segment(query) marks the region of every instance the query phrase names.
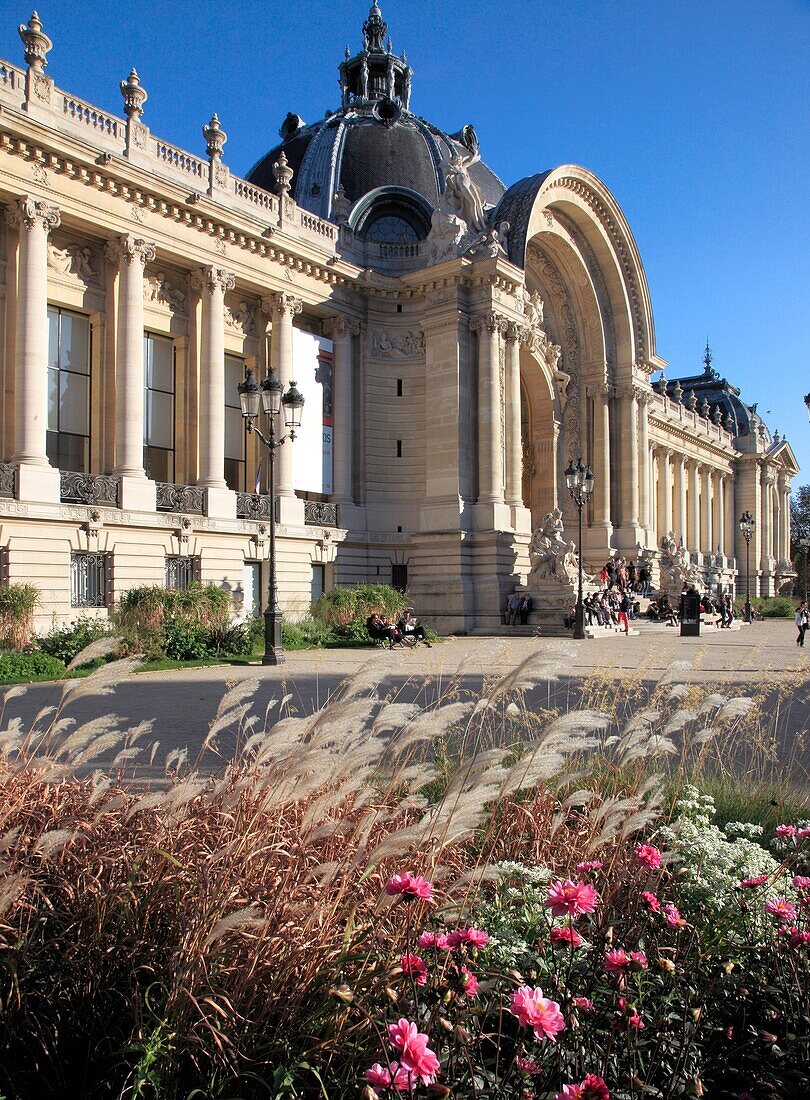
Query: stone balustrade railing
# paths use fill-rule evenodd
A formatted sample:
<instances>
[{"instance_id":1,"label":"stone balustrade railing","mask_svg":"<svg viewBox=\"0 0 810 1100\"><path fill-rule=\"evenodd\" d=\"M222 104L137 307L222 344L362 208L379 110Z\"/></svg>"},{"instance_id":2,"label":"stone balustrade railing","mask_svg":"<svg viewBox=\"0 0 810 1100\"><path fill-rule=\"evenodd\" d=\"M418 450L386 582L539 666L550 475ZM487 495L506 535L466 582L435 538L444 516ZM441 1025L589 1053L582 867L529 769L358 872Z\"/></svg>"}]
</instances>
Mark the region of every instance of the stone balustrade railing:
<instances>
[{"instance_id":1,"label":"stone balustrade railing","mask_svg":"<svg viewBox=\"0 0 810 1100\"><path fill-rule=\"evenodd\" d=\"M39 118L48 113L52 114L54 129L75 136L85 143L97 146L100 151L127 159L127 121L54 86L50 98L51 102L35 100ZM152 162L152 171L157 178L164 177L170 182L184 181L192 192L199 194L209 190L210 162L151 134L147 130L146 154ZM279 212L279 197L227 172L213 188L213 197L219 195L237 210L264 222L277 219ZM335 248L339 231L333 223L294 206L295 215L285 226L297 231L331 251ZM20 110L26 107L26 71L0 58L0 105ZM137 154L142 159L144 150Z\"/></svg>"},{"instance_id":2,"label":"stone balustrade railing","mask_svg":"<svg viewBox=\"0 0 810 1100\"><path fill-rule=\"evenodd\" d=\"M721 425L703 417L698 411L689 409L680 402L653 391L652 396L651 412L655 413L663 420L676 421L705 436L710 439L715 439L724 446L731 446L734 436Z\"/></svg>"}]
</instances>

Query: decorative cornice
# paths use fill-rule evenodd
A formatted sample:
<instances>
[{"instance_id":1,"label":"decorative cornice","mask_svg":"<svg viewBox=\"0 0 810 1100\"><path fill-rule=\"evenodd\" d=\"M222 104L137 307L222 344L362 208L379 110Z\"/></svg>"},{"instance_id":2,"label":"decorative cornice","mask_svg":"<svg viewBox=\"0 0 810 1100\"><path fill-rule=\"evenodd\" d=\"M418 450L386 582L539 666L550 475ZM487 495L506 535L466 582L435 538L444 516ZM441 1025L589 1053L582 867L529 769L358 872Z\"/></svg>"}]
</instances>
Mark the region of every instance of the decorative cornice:
<instances>
[{"instance_id":1,"label":"decorative cornice","mask_svg":"<svg viewBox=\"0 0 810 1100\"><path fill-rule=\"evenodd\" d=\"M61 222L60 209L41 200L28 196L23 196L15 200L14 207L7 210L7 222L12 227L23 228L30 232L37 226L44 230L46 234L57 228Z\"/></svg>"}]
</instances>

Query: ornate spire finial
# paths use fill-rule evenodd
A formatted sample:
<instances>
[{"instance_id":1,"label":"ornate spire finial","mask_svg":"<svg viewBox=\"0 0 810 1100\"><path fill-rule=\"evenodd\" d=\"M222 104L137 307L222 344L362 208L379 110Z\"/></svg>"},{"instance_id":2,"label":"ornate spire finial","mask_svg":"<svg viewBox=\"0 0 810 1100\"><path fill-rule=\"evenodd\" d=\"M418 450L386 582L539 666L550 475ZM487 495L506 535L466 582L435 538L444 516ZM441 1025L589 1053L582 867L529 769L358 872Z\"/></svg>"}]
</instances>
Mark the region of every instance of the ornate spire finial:
<instances>
[{"instance_id":1,"label":"ornate spire finial","mask_svg":"<svg viewBox=\"0 0 810 1100\"><path fill-rule=\"evenodd\" d=\"M284 198L289 194L291 182L294 174L293 170L289 168L287 159L283 149L278 159L273 165L273 173L276 184L278 194Z\"/></svg>"},{"instance_id":2,"label":"ornate spire finial","mask_svg":"<svg viewBox=\"0 0 810 1100\"><path fill-rule=\"evenodd\" d=\"M227 140L227 135L222 128L217 114L214 113L209 123L202 128L202 132L206 142L206 152L209 157L217 159L222 158L223 148Z\"/></svg>"},{"instance_id":3,"label":"ornate spire finial","mask_svg":"<svg viewBox=\"0 0 810 1100\"><path fill-rule=\"evenodd\" d=\"M706 347L703 358L704 368L704 374L709 375L713 374L712 363L713 359L707 335Z\"/></svg>"},{"instance_id":4,"label":"ornate spire finial","mask_svg":"<svg viewBox=\"0 0 810 1100\"><path fill-rule=\"evenodd\" d=\"M120 90L124 100L124 111L128 118L139 119L143 113L143 105L148 97L147 92L141 87L139 77L135 68L132 68L127 80L121 82Z\"/></svg>"},{"instance_id":5,"label":"ornate spire finial","mask_svg":"<svg viewBox=\"0 0 810 1100\"><path fill-rule=\"evenodd\" d=\"M369 51L384 52L383 40L386 36L388 28L382 17L378 2L374 0L368 19L364 23L362 29L365 49Z\"/></svg>"},{"instance_id":6,"label":"ornate spire finial","mask_svg":"<svg viewBox=\"0 0 810 1100\"><path fill-rule=\"evenodd\" d=\"M18 30L25 47L24 56L26 63L33 72L41 73L47 65L46 55L51 49L53 44L49 37L43 32L43 25L36 11L34 11L27 25L23 24L19 26Z\"/></svg>"}]
</instances>

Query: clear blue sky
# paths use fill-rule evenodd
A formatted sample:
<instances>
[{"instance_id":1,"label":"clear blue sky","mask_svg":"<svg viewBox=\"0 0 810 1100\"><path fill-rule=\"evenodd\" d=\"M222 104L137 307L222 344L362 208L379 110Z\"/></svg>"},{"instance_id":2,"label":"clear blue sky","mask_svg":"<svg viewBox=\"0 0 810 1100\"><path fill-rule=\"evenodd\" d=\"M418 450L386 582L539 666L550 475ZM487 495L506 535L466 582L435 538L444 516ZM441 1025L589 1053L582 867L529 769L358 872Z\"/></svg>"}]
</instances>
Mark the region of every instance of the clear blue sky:
<instances>
[{"instance_id":1,"label":"clear blue sky","mask_svg":"<svg viewBox=\"0 0 810 1100\"><path fill-rule=\"evenodd\" d=\"M799 482L810 482L810 425L802 399L810 383L810 0L564 0L442 0L379 0L397 53L406 49L415 75L411 108L450 133L471 121L477 129L484 158L506 183L565 162L584 165L606 182L625 212L644 261L652 297L659 353L670 363L669 375L698 369L708 334L718 371L740 386L747 401L757 401L772 429L786 433L804 470ZM357 50L370 0L270 0L79 2L42 0L38 11L54 43L48 72L61 87L121 115L120 81L134 64L149 94L144 121L160 136L199 154L205 150L200 128L216 110L229 137L224 156L232 171L243 175L276 140L278 127L289 109L312 121L338 104L337 67L347 41ZM30 8L5 0L0 5L0 56L21 63L16 24L28 18Z\"/></svg>"}]
</instances>

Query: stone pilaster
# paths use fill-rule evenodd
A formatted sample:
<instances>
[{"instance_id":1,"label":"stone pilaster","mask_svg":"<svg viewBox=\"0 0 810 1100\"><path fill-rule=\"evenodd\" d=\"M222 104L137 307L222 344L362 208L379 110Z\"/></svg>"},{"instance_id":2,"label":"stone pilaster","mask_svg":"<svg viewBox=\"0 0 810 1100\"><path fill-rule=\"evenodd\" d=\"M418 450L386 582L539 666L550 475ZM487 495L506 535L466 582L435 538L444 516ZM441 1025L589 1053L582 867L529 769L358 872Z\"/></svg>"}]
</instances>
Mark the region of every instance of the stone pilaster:
<instances>
[{"instance_id":1,"label":"stone pilaster","mask_svg":"<svg viewBox=\"0 0 810 1100\"><path fill-rule=\"evenodd\" d=\"M659 507L658 511L659 517L659 537L656 541L660 544L660 539L673 530L672 499L672 485L670 461L672 456L671 450L666 448L658 448L657 454L658 460Z\"/></svg>"},{"instance_id":2,"label":"stone pilaster","mask_svg":"<svg viewBox=\"0 0 810 1100\"><path fill-rule=\"evenodd\" d=\"M619 390L618 399L620 413L619 480L619 506L620 528L618 535L619 547L631 553L643 536L640 524L639 422L639 391L631 384Z\"/></svg>"},{"instance_id":3,"label":"stone pilaster","mask_svg":"<svg viewBox=\"0 0 810 1100\"><path fill-rule=\"evenodd\" d=\"M612 394L608 386L598 386L592 390L593 406L593 446L594 450L592 468L596 476L592 501L592 526L604 529L604 546L606 550L609 546L612 527L610 516L612 472L610 456L610 405Z\"/></svg>"},{"instance_id":4,"label":"stone pilaster","mask_svg":"<svg viewBox=\"0 0 810 1100\"><path fill-rule=\"evenodd\" d=\"M107 258L119 266L118 293L118 326L116 348L116 401L115 462L114 473L122 478L121 506L138 510L153 510L155 506L155 487L146 478L143 463L144 429L144 297L143 282L145 265L155 258L155 245L129 233L108 247Z\"/></svg>"},{"instance_id":5,"label":"stone pilaster","mask_svg":"<svg viewBox=\"0 0 810 1100\"><path fill-rule=\"evenodd\" d=\"M737 520L735 500L734 477L727 475L722 476L724 512L725 517L724 524L724 536L723 553L728 557L735 557L736 529Z\"/></svg>"},{"instance_id":6,"label":"stone pilaster","mask_svg":"<svg viewBox=\"0 0 810 1100\"><path fill-rule=\"evenodd\" d=\"M722 496L723 477L719 470L712 470L712 522L713 536L711 549L724 554L724 510Z\"/></svg>"},{"instance_id":7,"label":"stone pilaster","mask_svg":"<svg viewBox=\"0 0 810 1100\"><path fill-rule=\"evenodd\" d=\"M673 530L677 538L682 538L685 548L688 544L687 488L686 457L677 453L674 457L675 475Z\"/></svg>"},{"instance_id":8,"label":"stone pilaster","mask_svg":"<svg viewBox=\"0 0 810 1100\"><path fill-rule=\"evenodd\" d=\"M200 391L199 400L199 473L197 484L206 488L207 514L225 518L235 518L236 497L228 488L224 477L225 443L224 294L235 286L235 279L232 274L217 266L205 266L191 276L192 286L201 293Z\"/></svg>"},{"instance_id":9,"label":"stone pilaster","mask_svg":"<svg viewBox=\"0 0 810 1100\"><path fill-rule=\"evenodd\" d=\"M48 233L60 224L60 213L57 208L29 195L17 200L8 212L8 223L19 231L18 288L16 311L16 361L14 407L15 462L19 464L18 494L22 500L59 501L59 476L49 465L46 452L48 399L47 246Z\"/></svg>"},{"instance_id":10,"label":"stone pilaster","mask_svg":"<svg viewBox=\"0 0 810 1100\"><path fill-rule=\"evenodd\" d=\"M765 596L771 595L771 580L773 549L772 543L773 535L772 515L773 511L772 501L773 479L767 467L763 463L760 474L760 499L761 503L760 512L761 538L760 556L761 586L760 595Z\"/></svg>"},{"instance_id":11,"label":"stone pilaster","mask_svg":"<svg viewBox=\"0 0 810 1100\"><path fill-rule=\"evenodd\" d=\"M654 540L652 536L655 528L655 521L652 514L651 469L652 460L650 451L648 406L650 398L649 394L643 392L638 395L637 401L638 407L638 462L640 478L639 483L639 522L645 533L645 542L648 546Z\"/></svg>"},{"instance_id":12,"label":"stone pilaster","mask_svg":"<svg viewBox=\"0 0 810 1100\"><path fill-rule=\"evenodd\" d=\"M324 333L333 343L333 372L332 383L333 405L333 500L343 505L353 505L352 447L353 433L353 338L360 333L360 322L344 316L337 316L324 323Z\"/></svg>"}]
</instances>

